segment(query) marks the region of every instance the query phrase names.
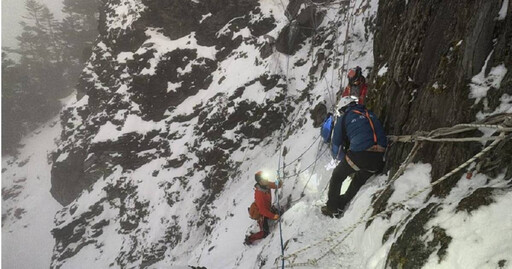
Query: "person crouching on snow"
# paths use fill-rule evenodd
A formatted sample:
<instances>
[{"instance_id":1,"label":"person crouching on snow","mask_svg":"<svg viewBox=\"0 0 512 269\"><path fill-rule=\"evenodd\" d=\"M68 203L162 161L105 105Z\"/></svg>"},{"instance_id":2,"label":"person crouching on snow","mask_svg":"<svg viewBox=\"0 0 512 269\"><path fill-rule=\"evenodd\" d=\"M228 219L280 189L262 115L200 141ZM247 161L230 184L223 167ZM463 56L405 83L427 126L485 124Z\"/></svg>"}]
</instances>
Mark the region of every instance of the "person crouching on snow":
<instances>
[{"instance_id":1,"label":"person crouching on snow","mask_svg":"<svg viewBox=\"0 0 512 269\"><path fill-rule=\"evenodd\" d=\"M255 194L254 192L255 201L249 209L249 213L252 219L257 220L260 231L246 236L244 243L247 245L251 245L253 243L257 240L264 238L269 234L269 229L268 220L278 220L280 216L276 214L276 210L272 206L272 198L271 189L276 189L282 187L282 182L278 182L278 184L269 181L262 171L258 171L255 175L256 184L254 186Z\"/></svg>"}]
</instances>

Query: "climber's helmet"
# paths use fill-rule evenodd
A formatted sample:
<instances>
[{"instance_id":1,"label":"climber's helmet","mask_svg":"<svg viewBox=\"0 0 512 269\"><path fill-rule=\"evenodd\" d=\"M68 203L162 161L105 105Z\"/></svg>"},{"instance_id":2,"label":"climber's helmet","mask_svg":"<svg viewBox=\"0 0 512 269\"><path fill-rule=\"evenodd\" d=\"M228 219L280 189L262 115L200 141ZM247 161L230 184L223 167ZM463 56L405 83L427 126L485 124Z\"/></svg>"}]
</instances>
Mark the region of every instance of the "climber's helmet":
<instances>
[{"instance_id":1,"label":"climber's helmet","mask_svg":"<svg viewBox=\"0 0 512 269\"><path fill-rule=\"evenodd\" d=\"M262 171L259 171L255 173L255 180L258 184L259 183L265 182L269 180L269 177L266 173Z\"/></svg>"},{"instance_id":2,"label":"climber's helmet","mask_svg":"<svg viewBox=\"0 0 512 269\"><path fill-rule=\"evenodd\" d=\"M344 112L347 107L352 104L356 104L358 102L358 98L354 96L345 96L341 98L339 103L338 104L338 110L342 110L339 112Z\"/></svg>"}]
</instances>

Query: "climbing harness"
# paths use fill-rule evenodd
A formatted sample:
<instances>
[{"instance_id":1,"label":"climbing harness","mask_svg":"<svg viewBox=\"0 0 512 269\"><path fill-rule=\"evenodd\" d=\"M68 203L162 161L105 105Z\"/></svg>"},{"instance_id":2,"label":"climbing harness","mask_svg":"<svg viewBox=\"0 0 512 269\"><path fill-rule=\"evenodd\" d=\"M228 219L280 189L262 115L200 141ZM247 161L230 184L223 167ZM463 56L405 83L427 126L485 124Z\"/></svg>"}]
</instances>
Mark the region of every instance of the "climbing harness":
<instances>
[{"instance_id":1,"label":"climbing harness","mask_svg":"<svg viewBox=\"0 0 512 269\"><path fill-rule=\"evenodd\" d=\"M363 113L357 110L350 110L353 112L357 114L359 114L367 118L371 127L373 134L373 139L374 145L377 145L377 135L375 129L374 124L369 114L367 109L365 109L365 113Z\"/></svg>"}]
</instances>

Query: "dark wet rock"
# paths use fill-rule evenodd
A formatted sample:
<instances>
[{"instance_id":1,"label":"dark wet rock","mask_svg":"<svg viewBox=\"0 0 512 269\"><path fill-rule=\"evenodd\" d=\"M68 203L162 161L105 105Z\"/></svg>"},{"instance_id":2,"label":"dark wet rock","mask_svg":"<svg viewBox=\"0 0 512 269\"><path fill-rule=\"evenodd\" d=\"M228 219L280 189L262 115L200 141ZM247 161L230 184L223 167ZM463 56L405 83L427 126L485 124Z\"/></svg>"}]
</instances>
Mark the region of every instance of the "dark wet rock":
<instances>
[{"instance_id":1,"label":"dark wet rock","mask_svg":"<svg viewBox=\"0 0 512 269\"><path fill-rule=\"evenodd\" d=\"M251 22L248 26L249 30L250 30L252 35L257 36L261 36L266 34L272 30L276 27L275 20L274 16L268 17L264 17L259 8L255 8L252 12L252 18ZM263 57L261 58L265 58L267 57Z\"/></svg>"},{"instance_id":2,"label":"dark wet rock","mask_svg":"<svg viewBox=\"0 0 512 269\"><path fill-rule=\"evenodd\" d=\"M262 45L260 49L260 57L263 59L265 59L272 55L273 51L274 53L275 42L275 38L265 35L265 41Z\"/></svg>"},{"instance_id":3,"label":"dark wet rock","mask_svg":"<svg viewBox=\"0 0 512 269\"><path fill-rule=\"evenodd\" d=\"M427 261L434 251L441 262L446 255L446 251L452 239L449 235L447 235L445 230L440 227L436 226L431 229L427 230L425 226L429 220L435 216L440 206L432 203L423 209L408 222L401 234L391 246L386 263L386 268L412 268L410 269L421 268ZM426 236L431 233L431 237Z\"/></svg>"},{"instance_id":4,"label":"dark wet rock","mask_svg":"<svg viewBox=\"0 0 512 269\"><path fill-rule=\"evenodd\" d=\"M215 46L218 48L229 46L229 42L227 38L222 40L218 40L216 34L220 29L226 26L226 24L236 18L233 22L232 27L239 27L248 25L249 13L257 7L257 1L253 0L243 0L239 1L235 0L211 0L205 2L206 9L212 14L205 18L201 23L196 36L200 45L207 46Z\"/></svg>"},{"instance_id":5,"label":"dark wet rock","mask_svg":"<svg viewBox=\"0 0 512 269\"><path fill-rule=\"evenodd\" d=\"M207 8L194 1L169 1L163 0L149 1L147 0L142 2L147 6L147 10L144 15L146 22L145 27L150 26L161 28L164 34L174 40L185 36L196 30L203 15L208 13Z\"/></svg>"},{"instance_id":6,"label":"dark wet rock","mask_svg":"<svg viewBox=\"0 0 512 269\"><path fill-rule=\"evenodd\" d=\"M86 155L85 151L77 147L75 150L68 153L64 161L56 162L59 155L55 156L54 159L51 172L51 182L52 186L50 192L55 199L62 205L67 205L77 198L82 191L91 185L94 181L86 181L84 177L84 167L83 167Z\"/></svg>"},{"instance_id":7,"label":"dark wet rock","mask_svg":"<svg viewBox=\"0 0 512 269\"><path fill-rule=\"evenodd\" d=\"M395 233L397 228L394 224L394 226L389 227L385 232L383 235L382 242L382 244L385 244L387 242L391 235Z\"/></svg>"},{"instance_id":8,"label":"dark wet rock","mask_svg":"<svg viewBox=\"0 0 512 269\"><path fill-rule=\"evenodd\" d=\"M235 90L234 94L229 97L228 100L231 101L235 99L239 98L243 95L244 91L247 88L245 87L240 87ZM231 104L230 106L232 106Z\"/></svg>"},{"instance_id":9,"label":"dark wet rock","mask_svg":"<svg viewBox=\"0 0 512 269\"><path fill-rule=\"evenodd\" d=\"M475 210L479 209L480 207L489 205L495 202L493 195L496 190L495 188L487 187L479 188L475 190L472 194L462 199L459 203L456 208L456 212L463 211L468 212L466 213L471 213Z\"/></svg>"},{"instance_id":10,"label":"dark wet rock","mask_svg":"<svg viewBox=\"0 0 512 269\"><path fill-rule=\"evenodd\" d=\"M321 126L323 122L326 118L327 114L327 108L324 103L319 103L313 108L315 109L310 110L310 116L313 121L313 127L317 128Z\"/></svg>"},{"instance_id":11,"label":"dark wet rock","mask_svg":"<svg viewBox=\"0 0 512 269\"><path fill-rule=\"evenodd\" d=\"M407 2L397 1L379 1L379 6L374 43L374 52L375 66L371 75L375 89L374 94L368 96L368 105L382 120L387 133L397 135L407 134L474 121L476 112L472 107L474 100L469 100L469 79L480 72L485 60L494 47L500 46L507 52L510 48L504 49L504 43L494 44L495 37L502 42L511 39L504 29L510 29L510 17L503 22L495 20L501 5L501 1L446 2ZM437 179L463 162L478 151L478 145L447 143L425 143L415 159L432 164L432 179ZM395 170L409 153L411 145L395 143L389 150L387 169ZM456 174L435 187L432 194L439 196L446 196L462 175ZM496 66L504 60L510 62L510 56L501 55L496 59L489 62L489 66ZM377 77L377 73L385 64L389 67L384 77ZM464 135L473 136L469 133Z\"/></svg>"},{"instance_id":12,"label":"dark wet rock","mask_svg":"<svg viewBox=\"0 0 512 269\"><path fill-rule=\"evenodd\" d=\"M91 237L99 237L103 232L102 228L110 224L110 221L105 219L102 220L92 225L91 228L93 230L93 234L92 232Z\"/></svg>"},{"instance_id":13,"label":"dark wet rock","mask_svg":"<svg viewBox=\"0 0 512 269\"><path fill-rule=\"evenodd\" d=\"M393 194L394 190L391 186L388 186L387 188L381 191L376 192L373 196L372 199L372 208L373 206L372 216L373 216L382 212L387 209L388 203L388 201L392 194ZM370 226L373 221L368 221L366 224L366 229Z\"/></svg>"},{"instance_id":14,"label":"dark wet rock","mask_svg":"<svg viewBox=\"0 0 512 269\"><path fill-rule=\"evenodd\" d=\"M512 179L512 139L508 139L501 142L490 152L483 157L478 163L478 171L487 175L491 178L495 178L504 173L505 175L504 179L508 180Z\"/></svg>"},{"instance_id":15,"label":"dark wet rock","mask_svg":"<svg viewBox=\"0 0 512 269\"><path fill-rule=\"evenodd\" d=\"M132 100L140 105L144 119L157 121L162 120L165 112L169 107L178 105L187 98L194 95L201 89L207 89L212 81L211 72L217 68L216 63L210 59L204 58L198 58L196 50L184 49L177 49L164 55L161 59L156 68L155 75L141 75L133 77L133 82L130 88L130 92L134 94ZM177 89L168 89L168 83L172 83L181 84ZM178 70L183 70L189 63L191 66L191 72L182 73Z\"/></svg>"},{"instance_id":16,"label":"dark wet rock","mask_svg":"<svg viewBox=\"0 0 512 269\"><path fill-rule=\"evenodd\" d=\"M306 1L302 0L295 1L291 1L287 7L287 16L290 21L281 31L276 41L276 50L285 54L292 55L301 48L304 41L315 33L315 29L321 24L325 15L325 11L318 10L315 5L310 5L303 9L299 9L302 4L307 5Z\"/></svg>"},{"instance_id":17,"label":"dark wet rock","mask_svg":"<svg viewBox=\"0 0 512 269\"><path fill-rule=\"evenodd\" d=\"M164 168L176 168L180 167L186 162L190 160L186 155L180 155L179 158L172 159L168 160L166 166L165 164Z\"/></svg>"},{"instance_id":18,"label":"dark wet rock","mask_svg":"<svg viewBox=\"0 0 512 269\"><path fill-rule=\"evenodd\" d=\"M198 110L194 110L194 112L188 115L179 115L174 117L171 121L172 122L186 122L191 120L199 115L199 111L201 110L196 109Z\"/></svg>"},{"instance_id":19,"label":"dark wet rock","mask_svg":"<svg viewBox=\"0 0 512 269\"><path fill-rule=\"evenodd\" d=\"M262 86L263 86L265 91L275 88L282 78L280 75L275 75L277 74L270 75L266 73L261 76L260 75L259 81Z\"/></svg>"}]
</instances>

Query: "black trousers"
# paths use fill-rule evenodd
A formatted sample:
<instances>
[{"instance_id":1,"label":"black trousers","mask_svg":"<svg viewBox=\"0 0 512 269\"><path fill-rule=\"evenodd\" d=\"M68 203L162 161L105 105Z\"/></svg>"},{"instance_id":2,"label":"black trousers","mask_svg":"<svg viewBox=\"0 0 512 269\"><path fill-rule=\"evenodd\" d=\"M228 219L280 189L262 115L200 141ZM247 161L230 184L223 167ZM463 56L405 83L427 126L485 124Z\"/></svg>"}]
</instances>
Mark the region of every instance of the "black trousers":
<instances>
[{"instance_id":1,"label":"black trousers","mask_svg":"<svg viewBox=\"0 0 512 269\"><path fill-rule=\"evenodd\" d=\"M371 176L381 172L384 166L383 157L385 153L364 151L362 152L353 152L349 151L347 155L360 170L356 171L348 164L345 158L340 162L333 172L330 181L327 205L329 209L333 211L340 210L344 210L345 207L352 199ZM352 178L350 185L344 195L340 195L341 186L346 178L352 174L356 174Z\"/></svg>"}]
</instances>

